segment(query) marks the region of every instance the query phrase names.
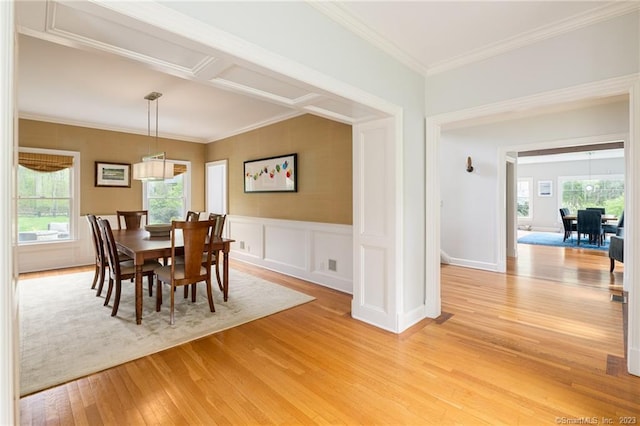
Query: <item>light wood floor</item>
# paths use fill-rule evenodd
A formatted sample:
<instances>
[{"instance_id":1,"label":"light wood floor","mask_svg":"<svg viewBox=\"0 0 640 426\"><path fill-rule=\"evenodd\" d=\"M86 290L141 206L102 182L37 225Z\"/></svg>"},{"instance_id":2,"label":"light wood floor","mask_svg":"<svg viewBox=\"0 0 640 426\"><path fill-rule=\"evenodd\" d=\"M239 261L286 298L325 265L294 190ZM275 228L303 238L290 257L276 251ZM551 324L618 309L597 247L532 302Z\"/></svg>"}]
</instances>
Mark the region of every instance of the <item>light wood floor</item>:
<instances>
[{"instance_id":1,"label":"light wood floor","mask_svg":"<svg viewBox=\"0 0 640 426\"><path fill-rule=\"evenodd\" d=\"M603 417L618 425L623 416L633 416L640 422L640 378L625 374L622 304L609 300L609 285L622 283L622 265L618 264L613 275L608 274L609 260L604 253L521 245L519 259L510 262L508 275L448 266L442 266L443 315L436 320L424 320L398 336L350 318L350 296L285 276L238 263L232 266L315 296L313 302L21 399L21 424L101 425L176 424L439 424L560 424L595 418L603 425Z\"/></svg>"}]
</instances>

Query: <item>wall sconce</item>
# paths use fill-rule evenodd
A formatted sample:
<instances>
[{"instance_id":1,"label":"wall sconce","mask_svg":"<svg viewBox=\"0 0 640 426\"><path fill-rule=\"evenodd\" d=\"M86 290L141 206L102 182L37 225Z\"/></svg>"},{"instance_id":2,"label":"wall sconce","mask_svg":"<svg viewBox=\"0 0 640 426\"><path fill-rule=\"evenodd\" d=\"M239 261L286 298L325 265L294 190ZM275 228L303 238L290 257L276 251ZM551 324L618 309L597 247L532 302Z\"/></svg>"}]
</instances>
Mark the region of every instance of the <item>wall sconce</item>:
<instances>
[{"instance_id":1,"label":"wall sconce","mask_svg":"<svg viewBox=\"0 0 640 426\"><path fill-rule=\"evenodd\" d=\"M468 158L467 156L466 167L466 171L470 173L473 172L474 168L472 164L472 160L470 156Z\"/></svg>"}]
</instances>

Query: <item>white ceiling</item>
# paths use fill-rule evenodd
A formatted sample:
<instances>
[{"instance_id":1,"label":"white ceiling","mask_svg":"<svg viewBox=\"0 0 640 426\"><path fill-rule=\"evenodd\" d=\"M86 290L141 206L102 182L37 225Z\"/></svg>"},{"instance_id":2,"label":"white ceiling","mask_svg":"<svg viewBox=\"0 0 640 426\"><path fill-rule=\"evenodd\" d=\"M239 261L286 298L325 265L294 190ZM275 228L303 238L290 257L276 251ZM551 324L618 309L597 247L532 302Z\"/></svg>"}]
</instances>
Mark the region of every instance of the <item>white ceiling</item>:
<instances>
[{"instance_id":1,"label":"white ceiling","mask_svg":"<svg viewBox=\"0 0 640 426\"><path fill-rule=\"evenodd\" d=\"M303 113L311 113L348 123L364 121L381 116L379 112L213 50L208 47L117 16L90 2L61 2L36 0L16 2L16 22L19 33L18 84L18 106L20 117L147 134L147 102L143 97L151 91L163 92L159 102L159 134L163 136L199 142L213 141ZM564 28L569 29L612 10L621 10L629 2L567 1L512 2L458 1L418 2L377 1L373 2L327 2L310 4L421 72L428 73L449 68L534 41Z\"/></svg>"}]
</instances>

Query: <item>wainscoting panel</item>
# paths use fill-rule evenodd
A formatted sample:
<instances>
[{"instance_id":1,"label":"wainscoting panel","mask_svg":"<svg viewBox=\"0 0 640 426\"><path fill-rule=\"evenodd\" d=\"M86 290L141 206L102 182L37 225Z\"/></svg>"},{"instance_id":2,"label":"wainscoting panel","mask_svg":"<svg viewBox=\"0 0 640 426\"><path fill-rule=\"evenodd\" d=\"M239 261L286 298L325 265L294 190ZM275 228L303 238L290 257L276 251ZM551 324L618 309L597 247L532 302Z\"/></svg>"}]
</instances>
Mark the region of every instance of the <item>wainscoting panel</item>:
<instances>
[{"instance_id":1,"label":"wainscoting panel","mask_svg":"<svg viewBox=\"0 0 640 426\"><path fill-rule=\"evenodd\" d=\"M293 241L302 248L308 247L309 243L307 240L309 236L309 232L303 228L295 228L277 225L264 224L264 260L268 262L279 263L291 267L298 268L304 271L309 269L308 261L307 250L291 250L291 245Z\"/></svg>"},{"instance_id":2,"label":"wainscoting panel","mask_svg":"<svg viewBox=\"0 0 640 426\"><path fill-rule=\"evenodd\" d=\"M231 254L232 258L257 265L351 294L353 290L352 227L348 225L283 220L227 215L225 229L228 237L236 240L232 245Z\"/></svg>"}]
</instances>

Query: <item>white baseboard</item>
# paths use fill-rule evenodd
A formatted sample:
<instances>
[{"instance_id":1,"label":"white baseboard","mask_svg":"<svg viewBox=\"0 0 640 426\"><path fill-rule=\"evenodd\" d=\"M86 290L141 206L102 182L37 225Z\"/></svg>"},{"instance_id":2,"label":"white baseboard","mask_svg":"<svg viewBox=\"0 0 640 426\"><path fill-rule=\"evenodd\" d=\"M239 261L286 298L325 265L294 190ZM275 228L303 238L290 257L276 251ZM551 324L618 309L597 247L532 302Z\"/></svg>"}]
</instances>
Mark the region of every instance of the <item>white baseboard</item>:
<instances>
[{"instance_id":1,"label":"white baseboard","mask_svg":"<svg viewBox=\"0 0 640 426\"><path fill-rule=\"evenodd\" d=\"M465 259L455 258L450 258L450 264L455 266L459 266L469 268L477 269L495 272L499 272L499 266L495 263L482 262Z\"/></svg>"},{"instance_id":2,"label":"white baseboard","mask_svg":"<svg viewBox=\"0 0 640 426\"><path fill-rule=\"evenodd\" d=\"M629 348L628 353L628 360L627 364L628 372L636 376L640 376L640 349L636 348Z\"/></svg>"}]
</instances>

